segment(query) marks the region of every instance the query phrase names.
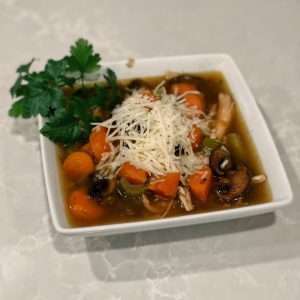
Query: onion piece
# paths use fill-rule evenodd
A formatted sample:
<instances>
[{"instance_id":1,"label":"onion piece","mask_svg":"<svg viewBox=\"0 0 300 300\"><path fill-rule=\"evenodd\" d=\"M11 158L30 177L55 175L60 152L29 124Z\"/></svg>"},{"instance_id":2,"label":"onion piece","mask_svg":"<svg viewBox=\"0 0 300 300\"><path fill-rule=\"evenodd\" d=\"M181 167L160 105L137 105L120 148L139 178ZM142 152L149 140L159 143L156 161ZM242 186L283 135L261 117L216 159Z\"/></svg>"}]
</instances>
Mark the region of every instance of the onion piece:
<instances>
[{"instance_id":1,"label":"onion piece","mask_svg":"<svg viewBox=\"0 0 300 300\"><path fill-rule=\"evenodd\" d=\"M143 194L142 199L143 204L146 209L152 213L157 214L158 214L162 213L162 209L160 209L151 204L150 201L147 196Z\"/></svg>"},{"instance_id":2,"label":"onion piece","mask_svg":"<svg viewBox=\"0 0 300 300\"><path fill-rule=\"evenodd\" d=\"M172 199L164 212L160 217L161 218L162 218L166 217L169 212L171 208L174 203L174 199Z\"/></svg>"}]
</instances>

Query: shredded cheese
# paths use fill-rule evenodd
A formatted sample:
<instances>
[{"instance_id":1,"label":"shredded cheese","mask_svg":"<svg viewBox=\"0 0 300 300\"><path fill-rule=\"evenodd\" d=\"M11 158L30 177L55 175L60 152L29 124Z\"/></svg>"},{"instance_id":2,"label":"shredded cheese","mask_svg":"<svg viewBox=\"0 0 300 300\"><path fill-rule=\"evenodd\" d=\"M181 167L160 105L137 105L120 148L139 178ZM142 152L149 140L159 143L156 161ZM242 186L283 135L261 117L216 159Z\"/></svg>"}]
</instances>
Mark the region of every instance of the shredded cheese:
<instances>
[{"instance_id":1,"label":"shredded cheese","mask_svg":"<svg viewBox=\"0 0 300 300\"><path fill-rule=\"evenodd\" d=\"M117 173L120 167L123 163L128 162L154 176L158 176L170 172L180 172L182 181L185 181L186 177L202 166L208 163L207 157L194 153L190 136L193 126L199 127L205 134L209 135L210 131L209 126L210 118L203 114L199 117L199 113L193 108L186 107L184 96L178 96L171 94L167 94L162 82L154 91L159 100L150 102L149 97L138 91L133 91L132 95L126 98L121 105L113 110L111 118L103 122L93 124L108 128L107 139L111 144L112 151L98 164L97 168L100 172L106 170L106 176L109 172L112 176ZM177 156L175 152L176 146L183 154Z\"/></svg>"}]
</instances>

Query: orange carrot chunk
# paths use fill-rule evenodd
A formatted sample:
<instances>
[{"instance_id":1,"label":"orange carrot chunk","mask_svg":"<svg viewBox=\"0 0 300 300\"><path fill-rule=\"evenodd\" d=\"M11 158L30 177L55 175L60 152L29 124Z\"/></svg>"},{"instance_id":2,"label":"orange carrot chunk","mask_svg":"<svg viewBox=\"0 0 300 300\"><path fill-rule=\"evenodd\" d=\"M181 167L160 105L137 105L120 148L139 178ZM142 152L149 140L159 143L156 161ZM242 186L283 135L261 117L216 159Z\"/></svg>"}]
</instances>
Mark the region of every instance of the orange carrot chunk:
<instances>
[{"instance_id":1,"label":"orange carrot chunk","mask_svg":"<svg viewBox=\"0 0 300 300\"><path fill-rule=\"evenodd\" d=\"M185 102L186 106L190 108L194 108L198 111L200 112L204 112L205 110L205 100L203 95L201 94L188 94L183 98L185 98ZM176 83L172 84L171 88L171 93L173 93L177 95L181 95L185 93L194 91L198 91L197 87L196 85L191 83L182 82L180 83Z\"/></svg>"},{"instance_id":2,"label":"orange carrot chunk","mask_svg":"<svg viewBox=\"0 0 300 300\"><path fill-rule=\"evenodd\" d=\"M184 93L189 91L193 91L197 90L197 88L195 84L184 82L179 82L181 83L176 83L172 84L170 88L171 92L172 93L176 95L180 95Z\"/></svg>"},{"instance_id":3,"label":"orange carrot chunk","mask_svg":"<svg viewBox=\"0 0 300 300\"><path fill-rule=\"evenodd\" d=\"M90 133L89 141L91 149L92 152L97 161L99 161L104 153L108 152L110 151L110 147L109 144L106 139L107 128L103 127L101 127L98 129L93 130L91 134Z\"/></svg>"},{"instance_id":4,"label":"orange carrot chunk","mask_svg":"<svg viewBox=\"0 0 300 300\"><path fill-rule=\"evenodd\" d=\"M207 202L208 198L212 185L213 175L211 169L207 166L199 170L188 178L188 184L192 194L195 198L203 203Z\"/></svg>"},{"instance_id":5,"label":"orange carrot chunk","mask_svg":"<svg viewBox=\"0 0 300 300\"><path fill-rule=\"evenodd\" d=\"M203 138L203 136L202 132L200 128L194 125L193 126L191 133L190 132L189 136L192 142L192 147L194 151L197 150L202 142Z\"/></svg>"},{"instance_id":6,"label":"orange carrot chunk","mask_svg":"<svg viewBox=\"0 0 300 300\"><path fill-rule=\"evenodd\" d=\"M90 143L87 143L83 145L80 149L81 151L85 152L91 156L92 158L93 154L93 153L91 149Z\"/></svg>"},{"instance_id":7,"label":"orange carrot chunk","mask_svg":"<svg viewBox=\"0 0 300 300\"><path fill-rule=\"evenodd\" d=\"M185 103L187 107L196 109L196 110L200 112L204 112L205 110L205 103L204 96L201 94L189 94L184 97L185 99Z\"/></svg>"},{"instance_id":8,"label":"orange carrot chunk","mask_svg":"<svg viewBox=\"0 0 300 300\"><path fill-rule=\"evenodd\" d=\"M137 168L133 165L127 162L125 163L124 163L120 169L119 174L119 176L126 178L130 183L135 184L143 184L146 182L147 178L147 172L141 169Z\"/></svg>"},{"instance_id":9,"label":"orange carrot chunk","mask_svg":"<svg viewBox=\"0 0 300 300\"><path fill-rule=\"evenodd\" d=\"M165 175L159 177L150 183L148 188L153 192L163 197L168 198L175 198L177 193L177 189L179 182L180 178L180 174L177 172L172 172L174 173L169 173Z\"/></svg>"},{"instance_id":10,"label":"orange carrot chunk","mask_svg":"<svg viewBox=\"0 0 300 300\"><path fill-rule=\"evenodd\" d=\"M63 165L63 169L66 175L71 179L75 181L79 181L82 180L94 172L94 164L92 159L91 156L84 152L78 151L79 152L74 152L67 156L67 157L64 161Z\"/></svg>"},{"instance_id":11,"label":"orange carrot chunk","mask_svg":"<svg viewBox=\"0 0 300 300\"><path fill-rule=\"evenodd\" d=\"M92 222L96 221L100 219L104 216L105 213L105 209L100 205L90 198L83 189L79 189L72 192L68 200L68 204L69 210L72 216L76 219L82 221L88 222Z\"/></svg>"}]
</instances>

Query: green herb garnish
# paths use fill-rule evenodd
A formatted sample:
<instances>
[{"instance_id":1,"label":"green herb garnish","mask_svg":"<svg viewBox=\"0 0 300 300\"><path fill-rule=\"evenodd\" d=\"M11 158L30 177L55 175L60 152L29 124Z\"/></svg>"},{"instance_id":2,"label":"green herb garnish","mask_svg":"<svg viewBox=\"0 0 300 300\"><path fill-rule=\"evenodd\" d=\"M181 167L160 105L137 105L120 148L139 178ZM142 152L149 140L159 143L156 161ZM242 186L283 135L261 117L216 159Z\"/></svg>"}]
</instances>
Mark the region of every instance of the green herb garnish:
<instances>
[{"instance_id":1,"label":"green herb garnish","mask_svg":"<svg viewBox=\"0 0 300 300\"><path fill-rule=\"evenodd\" d=\"M67 57L68 67L68 72L77 72L82 82L85 74L92 73L101 69L99 63L101 59L100 55L98 53L94 53L93 46L87 42L89 41L82 39L80 39L75 42L75 45L71 46L70 50L71 56Z\"/></svg>"},{"instance_id":2,"label":"green herb garnish","mask_svg":"<svg viewBox=\"0 0 300 300\"><path fill-rule=\"evenodd\" d=\"M93 47L86 39L79 39L71 46L69 55L59 60L49 59L42 71L36 72L30 70L34 60L33 58L29 63L20 66L17 70L18 78L10 90L12 98L16 100L10 108L9 113L10 117L17 117L28 118L40 115L47 120L40 132L54 142L70 146L87 138L92 128L91 123L99 120L99 116L93 113L95 109L99 108L109 112L122 100L122 93L117 81L116 74L110 69L105 70L103 76L106 83L101 85L97 84L92 89L88 89L84 83L85 77L91 74L99 75L101 57L98 53L94 53ZM67 87L73 88L78 81L80 82L80 88L71 93L67 93L63 90Z\"/></svg>"}]
</instances>

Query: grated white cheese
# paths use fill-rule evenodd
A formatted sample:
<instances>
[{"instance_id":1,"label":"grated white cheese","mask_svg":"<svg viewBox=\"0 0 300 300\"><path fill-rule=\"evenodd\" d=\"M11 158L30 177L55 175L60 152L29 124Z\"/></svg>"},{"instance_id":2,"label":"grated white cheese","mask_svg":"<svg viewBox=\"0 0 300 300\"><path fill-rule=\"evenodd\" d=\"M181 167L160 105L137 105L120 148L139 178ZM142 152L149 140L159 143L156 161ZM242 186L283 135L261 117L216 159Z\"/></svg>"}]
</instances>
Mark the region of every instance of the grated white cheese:
<instances>
[{"instance_id":1,"label":"grated white cheese","mask_svg":"<svg viewBox=\"0 0 300 300\"><path fill-rule=\"evenodd\" d=\"M111 175L115 174L123 163L129 162L135 166L148 172L152 175L157 176L170 172L179 171L181 175L181 180L184 181L188 175L192 173L203 165L208 163L207 158L193 152L191 143L190 134L194 125L200 128L205 134L210 135L209 124L210 118L202 114L199 118L199 112L192 108L188 108L185 104L184 95L180 97L167 93L162 83L155 89L156 95L159 95L159 100L151 102L148 97L138 91L134 91L131 96L125 99L122 104L113 110L111 118L103 122L93 124L108 128L107 137L108 141L112 144L117 144L106 158L100 162L96 169L101 171L109 169ZM184 150L184 155L175 156L175 148L177 145Z\"/></svg>"}]
</instances>

